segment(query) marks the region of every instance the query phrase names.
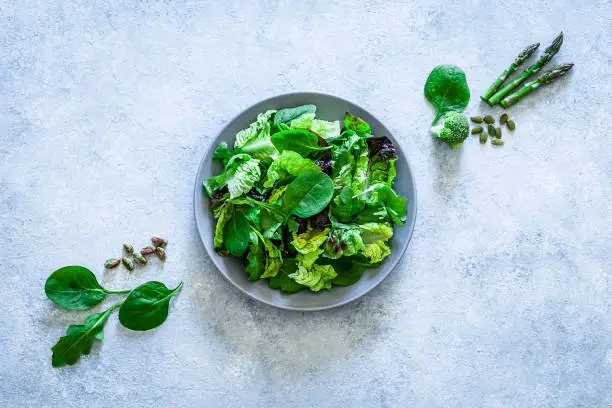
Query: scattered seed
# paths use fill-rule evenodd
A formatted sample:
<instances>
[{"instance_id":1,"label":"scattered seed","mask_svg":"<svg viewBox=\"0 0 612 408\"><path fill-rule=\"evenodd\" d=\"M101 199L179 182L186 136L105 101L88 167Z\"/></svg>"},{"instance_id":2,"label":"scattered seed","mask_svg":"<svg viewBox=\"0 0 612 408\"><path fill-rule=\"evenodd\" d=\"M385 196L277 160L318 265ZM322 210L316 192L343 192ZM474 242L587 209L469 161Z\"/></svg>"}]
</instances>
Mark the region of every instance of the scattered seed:
<instances>
[{"instance_id":1,"label":"scattered seed","mask_svg":"<svg viewBox=\"0 0 612 408\"><path fill-rule=\"evenodd\" d=\"M165 261L166 257L166 255L165 250L161 247L157 247L156 249L155 247L155 252L157 256L158 256L160 260Z\"/></svg>"},{"instance_id":2,"label":"scattered seed","mask_svg":"<svg viewBox=\"0 0 612 408\"><path fill-rule=\"evenodd\" d=\"M491 124L490 123L487 127L488 132L489 136L494 137L496 136L496 132L495 127Z\"/></svg>"},{"instance_id":3,"label":"scattered seed","mask_svg":"<svg viewBox=\"0 0 612 408\"><path fill-rule=\"evenodd\" d=\"M147 245L140 250L140 254L144 256L145 255L149 255L154 253L155 252L155 248L153 246L149 245Z\"/></svg>"},{"instance_id":4,"label":"scattered seed","mask_svg":"<svg viewBox=\"0 0 612 408\"><path fill-rule=\"evenodd\" d=\"M164 247L167 245L168 241L165 239L161 237L157 236L153 236L151 239L151 241L155 246L160 247Z\"/></svg>"},{"instance_id":5,"label":"scattered seed","mask_svg":"<svg viewBox=\"0 0 612 408\"><path fill-rule=\"evenodd\" d=\"M502 125L506 123L508 119L508 115L505 113L503 113L500 117L499 121L500 125Z\"/></svg>"},{"instance_id":6,"label":"scattered seed","mask_svg":"<svg viewBox=\"0 0 612 408\"><path fill-rule=\"evenodd\" d=\"M516 126L514 121L512 120L508 120L506 124L506 126L507 126L509 130L513 131L515 130L515 126Z\"/></svg>"},{"instance_id":7,"label":"scattered seed","mask_svg":"<svg viewBox=\"0 0 612 408\"><path fill-rule=\"evenodd\" d=\"M111 269L116 267L121 263L121 259L119 258L110 258L105 262L104 267L108 269Z\"/></svg>"},{"instance_id":8,"label":"scattered seed","mask_svg":"<svg viewBox=\"0 0 612 408\"><path fill-rule=\"evenodd\" d=\"M493 145L499 146L504 145L504 141L501 139L492 139L491 142Z\"/></svg>"},{"instance_id":9,"label":"scattered seed","mask_svg":"<svg viewBox=\"0 0 612 408\"><path fill-rule=\"evenodd\" d=\"M133 257L137 264L143 265L147 263L147 259L142 255L138 252L134 252Z\"/></svg>"},{"instance_id":10,"label":"scattered seed","mask_svg":"<svg viewBox=\"0 0 612 408\"><path fill-rule=\"evenodd\" d=\"M490 115L486 115L483 119L485 123L490 124L491 124L495 123L495 119Z\"/></svg>"},{"instance_id":11,"label":"scattered seed","mask_svg":"<svg viewBox=\"0 0 612 408\"><path fill-rule=\"evenodd\" d=\"M487 142L488 138L486 134L485 133L481 133L481 134L479 139L481 144L485 144Z\"/></svg>"},{"instance_id":12,"label":"scattered seed","mask_svg":"<svg viewBox=\"0 0 612 408\"><path fill-rule=\"evenodd\" d=\"M128 270L133 271L134 269L134 264L132 260L128 258L124 257L121 260L123 264Z\"/></svg>"},{"instance_id":13,"label":"scattered seed","mask_svg":"<svg viewBox=\"0 0 612 408\"><path fill-rule=\"evenodd\" d=\"M502 132L501 127L497 127L495 130L495 135L497 139L501 139L502 137Z\"/></svg>"},{"instance_id":14,"label":"scattered seed","mask_svg":"<svg viewBox=\"0 0 612 408\"><path fill-rule=\"evenodd\" d=\"M483 118L479 116L474 116L470 117L471 121L475 123L481 123L483 122Z\"/></svg>"},{"instance_id":15,"label":"scattered seed","mask_svg":"<svg viewBox=\"0 0 612 408\"><path fill-rule=\"evenodd\" d=\"M471 131L472 134L481 134L483 131L483 127L481 126L475 126Z\"/></svg>"},{"instance_id":16,"label":"scattered seed","mask_svg":"<svg viewBox=\"0 0 612 408\"><path fill-rule=\"evenodd\" d=\"M130 255L134 253L134 249L132 245L124 243L123 246L123 247L126 252L126 253L130 254Z\"/></svg>"}]
</instances>

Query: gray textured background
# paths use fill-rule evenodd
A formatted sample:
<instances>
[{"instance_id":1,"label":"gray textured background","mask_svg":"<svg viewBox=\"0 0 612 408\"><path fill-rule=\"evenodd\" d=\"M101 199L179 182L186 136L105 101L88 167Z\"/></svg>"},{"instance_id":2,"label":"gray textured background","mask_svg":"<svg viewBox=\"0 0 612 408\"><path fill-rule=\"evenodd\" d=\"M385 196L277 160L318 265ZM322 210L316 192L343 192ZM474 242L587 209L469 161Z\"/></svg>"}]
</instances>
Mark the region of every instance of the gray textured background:
<instances>
[{"instance_id":1,"label":"gray textured background","mask_svg":"<svg viewBox=\"0 0 612 408\"><path fill-rule=\"evenodd\" d=\"M3 280L0 319L0 405L8 407L226 407L300 406L319 407L608 407L612 404L611 203L610 101L612 97L612 4L608 1L373 1L258 1L249 2L4 0L0 5L0 268ZM343 308L319 313L292 313L257 304L239 293L215 271L196 238L192 210L192 190L197 164L224 123L248 105L275 94L296 90L318 90L343 96L372 111L399 137L416 175L419 192L419 214L413 240L401 266L373 293ZM567 39L555 62L575 61L574 74L510 109L518 128L502 149L479 145L473 137L457 152L432 142L427 131L434 112L422 96L422 85L432 66L449 61L465 68L473 95L468 112L490 112L477 97L523 46L538 40L547 45L561 28ZM122 329L114 315L106 325L106 339L73 367L55 370L50 363L50 348L69 324L80 322L86 313L60 311L43 296L43 283L50 272L65 264L86 264L96 271L108 288L121 288L155 278L173 285L184 279L185 287L172 304L168 322L152 332L136 333ZM130 274L122 270L103 273L99 265L117 252L123 240L142 245L153 232L169 237L168 261Z\"/></svg>"}]
</instances>

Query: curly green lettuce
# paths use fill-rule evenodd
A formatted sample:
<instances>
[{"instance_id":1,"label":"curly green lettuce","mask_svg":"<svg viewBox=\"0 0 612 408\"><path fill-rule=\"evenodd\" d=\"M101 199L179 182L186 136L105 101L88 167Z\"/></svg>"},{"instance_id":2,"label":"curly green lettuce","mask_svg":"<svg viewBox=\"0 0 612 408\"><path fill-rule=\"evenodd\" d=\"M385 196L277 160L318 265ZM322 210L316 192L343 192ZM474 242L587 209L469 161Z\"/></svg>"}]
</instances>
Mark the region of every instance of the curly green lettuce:
<instances>
[{"instance_id":1,"label":"curly green lettuce","mask_svg":"<svg viewBox=\"0 0 612 408\"><path fill-rule=\"evenodd\" d=\"M315 119L315 113L306 113L290 122L290 128L295 129L305 129L313 132L324 138L328 138L335 137L340 135L340 125L339 121L335 121L331 122L317 119Z\"/></svg>"},{"instance_id":2,"label":"curly green lettuce","mask_svg":"<svg viewBox=\"0 0 612 408\"><path fill-rule=\"evenodd\" d=\"M235 138L234 148L240 150L241 152L249 154L255 158L263 161L270 162L275 159L278 153L270 140L272 124L272 120L275 110L269 110L258 115L256 121L252 123L249 127L238 132Z\"/></svg>"},{"instance_id":3,"label":"curly green lettuce","mask_svg":"<svg viewBox=\"0 0 612 408\"><path fill-rule=\"evenodd\" d=\"M267 173L267 178L263 185L266 188L272 188L278 182L289 182L299 175L307 171L321 171L320 167L310 160L293 151L285 150L279 156L269 167Z\"/></svg>"}]
</instances>

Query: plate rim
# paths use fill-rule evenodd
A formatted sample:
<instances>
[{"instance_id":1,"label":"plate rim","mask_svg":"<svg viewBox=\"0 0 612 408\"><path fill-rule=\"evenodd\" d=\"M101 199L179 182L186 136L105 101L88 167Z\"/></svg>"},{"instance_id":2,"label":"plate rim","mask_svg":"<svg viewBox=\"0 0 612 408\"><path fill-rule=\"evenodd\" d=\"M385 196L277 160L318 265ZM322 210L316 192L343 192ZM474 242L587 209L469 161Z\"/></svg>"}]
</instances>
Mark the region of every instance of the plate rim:
<instances>
[{"instance_id":1,"label":"plate rim","mask_svg":"<svg viewBox=\"0 0 612 408\"><path fill-rule=\"evenodd\" d=\"M253 103L242 109L230 119L226 123L211 141L211 145L201 159L196 170L193 198L193 210L198 239L219 273L236 288L242 293L253 299L273 307L286 310L305 312L321 311L343 306L364 296L380 285L397 266L408 248L413 235L418 209L418 194L413 172L408 158L399 142L393 144L400 151L412 176L410 180L414 198L414 214L409 223L402 227L409 229L405 245L401 248L397 261L378 282L376 282L366 290L335 303L323 306L299 307L278 304L251 293L234 282L227 274L223 273L217 258L217 254L211 254L206 245L199 224L199 219L197 205L198 194L202 194L202 182L199 178L200 170L214 150L215 143L239 116L258 105L273 99L285 97L314 95L338 99L349 103L373 116L371 112L358 104L339 96L321 91L292 91L271 96ZM394 143L398 140L393 136Z\"/></svg>"}]
</instances>

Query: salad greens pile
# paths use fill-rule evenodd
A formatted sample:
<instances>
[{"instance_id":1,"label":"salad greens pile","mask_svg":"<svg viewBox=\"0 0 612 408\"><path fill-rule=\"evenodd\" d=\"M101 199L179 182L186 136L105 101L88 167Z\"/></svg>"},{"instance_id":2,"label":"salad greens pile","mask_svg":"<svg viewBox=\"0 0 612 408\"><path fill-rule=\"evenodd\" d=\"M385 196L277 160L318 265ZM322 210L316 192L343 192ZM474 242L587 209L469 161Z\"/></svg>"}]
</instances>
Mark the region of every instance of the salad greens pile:
<instances>
[{"instance_id":1,"label":"salad greens pile","mask_svg":"<svg viewBox=\"0 0 612 408\"><path fill-rule=\"evenodd\" d=\"M203 181L203 186L212 201L212 211L217 221L213 241L215 251L222 256L232 255L243 259L250 280L269 279L269 287L292 293L305 289L316 292L337 285L350 285L359 280L366 268L378 266L391 252L389 241L393 234L392 223L402 226L407 214L407 199L393 191L397 157L396 150L391 140L385 136L373 137L370 125L362 119L347 112L343 124L317 119L315 105L304 105L299 107L261 112L249 127L238 132L232 149L223 141L217 147L212 158L221 161L223 168L220 173Z\"/></svg>"}]
</instances>

